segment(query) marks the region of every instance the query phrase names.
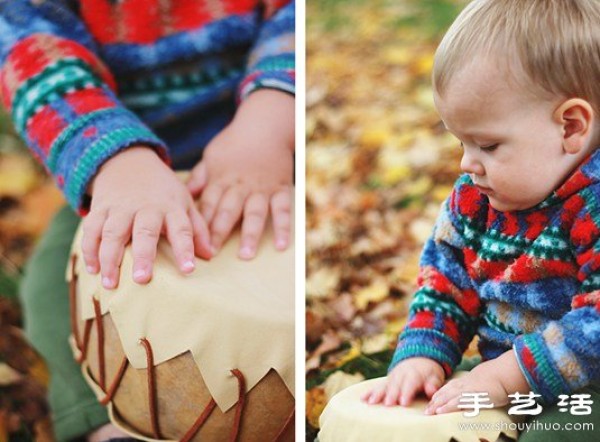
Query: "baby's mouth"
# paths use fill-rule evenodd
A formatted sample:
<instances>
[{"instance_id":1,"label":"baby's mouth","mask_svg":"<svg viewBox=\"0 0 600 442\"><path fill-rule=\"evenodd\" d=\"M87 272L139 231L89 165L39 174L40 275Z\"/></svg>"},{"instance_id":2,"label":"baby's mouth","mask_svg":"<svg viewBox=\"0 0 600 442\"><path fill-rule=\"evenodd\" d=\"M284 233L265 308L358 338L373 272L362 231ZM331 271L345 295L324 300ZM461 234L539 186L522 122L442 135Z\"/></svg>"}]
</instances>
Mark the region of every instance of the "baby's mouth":
<instances>
[{"instance_id":1,"label":"baby's mouth","mask_svg":"<svg viewBox=\"0 0 600 442\"><path fill-rule=\"evenodd\" d=\"M488 187L477 184L475 184L476 188L482 193L487 194L489 194L493 192L493 189L492 189Z\"/></svg>"}]
</instances>

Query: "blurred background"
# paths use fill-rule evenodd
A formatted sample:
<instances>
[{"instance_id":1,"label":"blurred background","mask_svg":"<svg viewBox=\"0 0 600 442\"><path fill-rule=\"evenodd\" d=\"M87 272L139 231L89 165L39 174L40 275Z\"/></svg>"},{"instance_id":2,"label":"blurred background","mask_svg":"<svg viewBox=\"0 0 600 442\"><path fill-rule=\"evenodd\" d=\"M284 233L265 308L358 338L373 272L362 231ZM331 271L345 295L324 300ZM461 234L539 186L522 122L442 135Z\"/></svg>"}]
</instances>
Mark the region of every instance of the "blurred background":
<instances>
[{"instance_id":1,"label":"blurred background","mask_svg":"<svg viewBox=\"0 0 600 442\"><path fill-rule=\"evenodd\" d=\"M45 397L48 375L44 363L28 344L22 334L23 321L17 295L19 285L26 262L36 242L43 233L56 210L64 204L64 199L40 165L35 161L14 130L10 117L0 109L0 442L9 441L52 440Z\"/></svg>"},{"instance_id":2,"label":"blurred background","mask_svg":"<svg viewBox=\"0 0 600 442\"><path fill-rule=\"evenodd\" d=\"M318 419L328 400L342 388L366 379L385 375L399 332L405 323L408 305L416 285L419 256L424 242L429 236L440 207L459 173L461 151L458 141L445 131L434 108L430 78L435 48L448 27L467 1L463 0L307 0L307 113L306 117L307 161L306 194L307 214L306 352L306 395L307 441L313 441L318 430Z\"/></svg>"},{"instance_id":3,"label":"blurred background","mask_svg":"<svg viewBox=\"0 0 600 442\"><path fill-rule=\"evenodd\" d=\"M65 203L63 198L43 169L34 159L15 132L10 117L0 109L0 442L8 441L51 440L51 432L44 392L48 383L48 373L42 360L27 343L22 334L23 321L17 295L25 264L37 241L41 236L55 212Z\"/></svg>"}]
</instances>

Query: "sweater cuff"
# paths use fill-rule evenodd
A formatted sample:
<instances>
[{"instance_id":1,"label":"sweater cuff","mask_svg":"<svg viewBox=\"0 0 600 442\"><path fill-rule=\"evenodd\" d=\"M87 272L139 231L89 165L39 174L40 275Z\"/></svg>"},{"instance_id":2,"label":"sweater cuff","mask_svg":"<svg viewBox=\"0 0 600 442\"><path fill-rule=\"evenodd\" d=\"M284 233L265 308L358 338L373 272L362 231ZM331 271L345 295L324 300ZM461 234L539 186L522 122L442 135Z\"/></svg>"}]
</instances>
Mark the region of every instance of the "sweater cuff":
<instances>
[{"instance_id":1,"label":"sweater cuff","mask_svg":"<svg viewBox=\"0 0 600 442\"><path fill-rule=\"evenodd\" d=\"M425 357L433 360L437 362L442 366L447 378L451 375L454 369L459 363L461 359L461 352L456 343L439 331L430 329L406 329L400 336L398 340L398 344L387 372L392 370L398 363L406 359L414 357Z\"/></svg>"},{"instance_id":2,"label":"sweater cuff","mask_svg":"<svg viewBox=\"0 0 600 442\"><path fill-rule=\"evenodd\" d=\"M544 403L555 403L560 395L571 390L565 383L555 366L549 354L543 338L540 334L535 333L518 336L515 340L513 347L519 366L529 385L535 393L540 394Z\"/></svg>"},{"instance_id":3,"label":"sweater cuff","mask_svg":"<svg viewBox=\"0 0 600 442\"><path fill-rule=\"evenodd\" d=\"M55 145L51 151L55 156L48 157L48 167L55 176L66 197L68 203L83 216L89 211L89 198L84 194L90 182L98 171L102 164L119 152L134 145L141 145L150 147L155 149L160 157L167 163L169 162L167 149L164 143L145 126L141 124L135 115L122 107L97 111L83 116L66 128L59 138L55 141Z\"/></svg>"},{"instance_id":4,"label":"sweater cuff","mask_svg":"<svg viewBox=\"0 0 600 442\"><path fill-rule=\"evenodd\" d=\"M246 75L242 81L239 88L239 101L244 100L248 95L256 90L264 88L275 89L295 95L295 55L291 53L289 54L282 54L275 56L267 57L259 61Z\"/></svg>"}]
</instances>

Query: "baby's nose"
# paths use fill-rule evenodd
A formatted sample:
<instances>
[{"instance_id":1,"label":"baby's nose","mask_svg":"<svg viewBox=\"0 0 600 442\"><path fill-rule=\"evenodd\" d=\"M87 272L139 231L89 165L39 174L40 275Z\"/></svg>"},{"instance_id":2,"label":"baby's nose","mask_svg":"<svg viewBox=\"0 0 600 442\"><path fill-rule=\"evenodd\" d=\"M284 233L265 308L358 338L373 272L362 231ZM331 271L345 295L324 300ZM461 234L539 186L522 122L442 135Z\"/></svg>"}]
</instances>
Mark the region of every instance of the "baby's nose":
<instances>
[{"instance_id":1,"label":"baby's nose","mask_svg":"<svg viewBox=\"0 0 600 442\"><path fill-rule=\"evenodd\" d=\"M462 171L469 174L473 174L481 176L485 174L485 170L481 162L477 160L474 156L470 154L465 151L463 154L460 165Z\"/></svg>"}]
</instances>

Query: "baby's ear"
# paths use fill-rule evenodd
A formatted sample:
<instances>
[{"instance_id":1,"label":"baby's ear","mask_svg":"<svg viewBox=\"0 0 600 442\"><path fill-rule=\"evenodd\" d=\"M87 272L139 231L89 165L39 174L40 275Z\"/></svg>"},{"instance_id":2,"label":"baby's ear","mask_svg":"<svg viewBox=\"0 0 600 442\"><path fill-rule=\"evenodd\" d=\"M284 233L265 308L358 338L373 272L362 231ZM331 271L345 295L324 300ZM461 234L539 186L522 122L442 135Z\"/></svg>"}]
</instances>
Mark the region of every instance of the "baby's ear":
<instances>
[{"instance_id":1,"label":"baby's ear","mask_svg":"<svg viewBox=\"0 0 600 442\"><path fill-rule=\"evenodd\" d=\"M594 123L595 117L593 109L588 101L578 98L574 98L564 101L554 112L553 117L554 121L562 126L562 138L563 150L569 154L576 154L585 148L593 134Z\"/></svg>"}]
</instances>

